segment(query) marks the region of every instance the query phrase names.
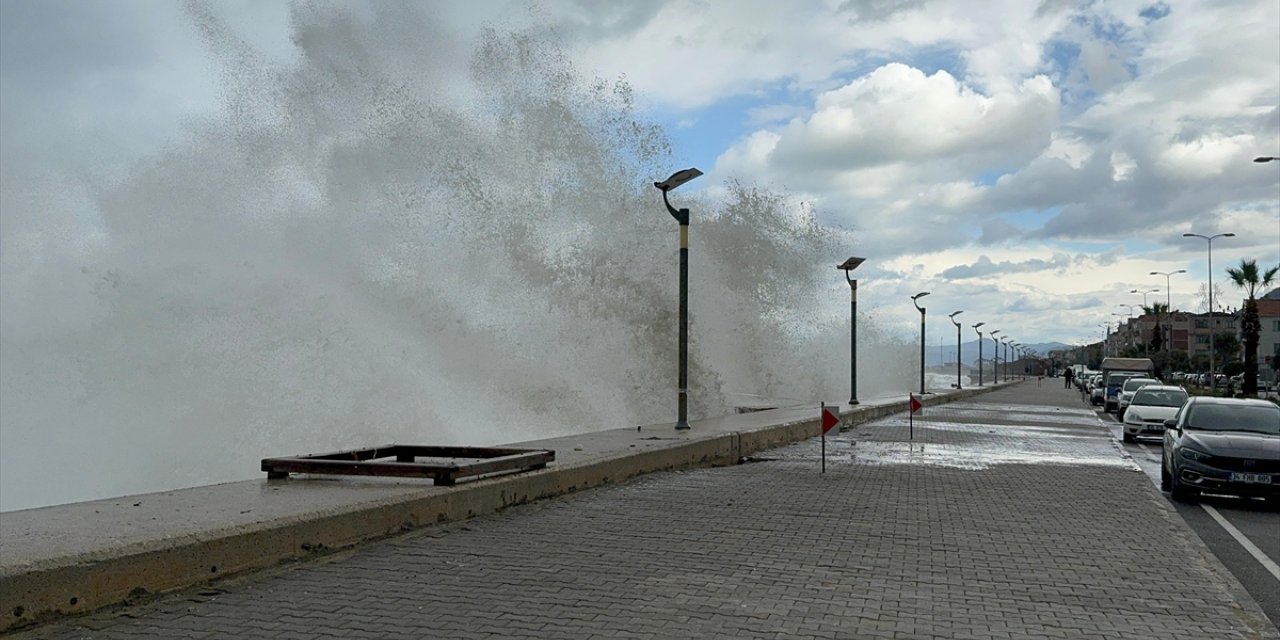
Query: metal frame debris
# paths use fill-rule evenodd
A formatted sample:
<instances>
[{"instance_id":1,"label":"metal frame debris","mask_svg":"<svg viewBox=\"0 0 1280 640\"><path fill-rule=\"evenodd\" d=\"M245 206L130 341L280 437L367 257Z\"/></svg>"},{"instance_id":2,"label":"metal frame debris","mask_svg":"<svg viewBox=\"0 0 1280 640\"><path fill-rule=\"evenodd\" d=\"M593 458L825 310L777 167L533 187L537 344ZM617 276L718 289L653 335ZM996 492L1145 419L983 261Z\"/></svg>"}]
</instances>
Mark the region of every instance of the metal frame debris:
<instances>
[{"instance_id":1,"label":"metal frame debris","mask_svg":"<svg viewBox=\"0 0 1280 640\"><path fill-rule=\"evenodd\" d=\"M445 446L391 445L298 456L266 458L261 461L261 469L268 474L268 479L282 479L293 473L431 478L434 485L452 486L460 479L498 473L512 473L544 468L555 459L555 450ZM429 458L420 462L417 458Z\"/></svg>"}]
</instances>

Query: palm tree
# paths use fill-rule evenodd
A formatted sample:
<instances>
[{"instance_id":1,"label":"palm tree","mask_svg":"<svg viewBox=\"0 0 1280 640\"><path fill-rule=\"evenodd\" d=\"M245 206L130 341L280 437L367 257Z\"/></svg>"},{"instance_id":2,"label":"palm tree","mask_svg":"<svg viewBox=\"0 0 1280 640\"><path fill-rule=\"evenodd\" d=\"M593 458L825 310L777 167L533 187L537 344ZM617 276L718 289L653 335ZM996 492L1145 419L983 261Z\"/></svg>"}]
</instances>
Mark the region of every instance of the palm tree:
<instances>
[{"instance_id":1,"label":"palm tree","mask_svg":"<svg viewBox=\"0 0 1280 640\"><path fill-rule=\"evenodd\" d=\"M1256 260L1242 259L1239 267L1229 268L1225 271L1236 286L1245 290L1247 297L1242 317L1241 330L1244 346L1244 374L1242 393L1246 396L1255 396L1257 391L1257 352L1261 327L1257 306L1256 295L1259 288L1265 288L1271 285L1280 268L1280 264L1268 270L1264 273L1260 273Z\"/></svg>"},{"instance_id":2,"label":"palm tree","mask_svg":"<svg viewBox=\"0 0 1280 640\"><path fill-rule=\"evenodd\" d=\"M1158 353L1166 342L1161 324L1161 317L1166 318L1166 324L1168 324L1169 305L1165 303L1154 302L1149 306L1141 306L1145 315L1152 315L1155 319L1155 325L1149 343L1153 351Z\"/></svg>"}]
</instances>

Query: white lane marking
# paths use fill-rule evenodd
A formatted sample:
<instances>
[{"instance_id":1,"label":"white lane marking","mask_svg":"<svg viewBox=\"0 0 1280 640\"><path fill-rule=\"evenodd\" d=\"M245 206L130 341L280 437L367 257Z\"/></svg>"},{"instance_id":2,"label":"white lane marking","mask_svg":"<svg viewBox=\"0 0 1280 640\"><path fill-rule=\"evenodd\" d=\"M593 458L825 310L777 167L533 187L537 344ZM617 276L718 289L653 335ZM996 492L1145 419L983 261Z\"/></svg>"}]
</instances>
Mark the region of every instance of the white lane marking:
<instances>
[{"instance_id":1,"label":"white lane marking","mask_svg":"<svg viewBox=\"0 0 1280 640\"><path fill-rule=\"evenodd\" d=\"M1278 581L1280 581L1280 565L1270 559L1243 534L1214 508L1209 505L1201 503L1202 507L1251 555Z\"/></svg>"}]
</instances>

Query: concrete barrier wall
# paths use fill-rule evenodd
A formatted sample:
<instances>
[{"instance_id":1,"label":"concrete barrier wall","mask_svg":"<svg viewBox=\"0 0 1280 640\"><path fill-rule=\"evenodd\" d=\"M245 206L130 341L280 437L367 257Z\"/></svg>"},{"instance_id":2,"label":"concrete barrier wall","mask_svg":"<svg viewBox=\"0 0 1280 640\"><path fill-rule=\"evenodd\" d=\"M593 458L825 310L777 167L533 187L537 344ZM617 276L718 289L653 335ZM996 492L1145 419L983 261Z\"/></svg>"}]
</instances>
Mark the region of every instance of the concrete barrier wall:
<instances>
[{"instance_id":1,"label":"concrete barrier wall","mask_svg":"<svg viewBox=\"0 0 1280 640\"><path fill-rule=\"evenodd\" d=\"M754 453L820 435L820 422L816 418L670 443L642 451L629 450L604 459L576 464L555 464L543 470L479 480L441 490L373 504L363 503L308 516L273 520L231 530L217 530L177 539L162 539L112 551L62 558L58 561L0 576L0 631L7 631L67 615L83 613L107 606L141 601L157 594L193 587L220 578L317 556L366 541L383 538L433 524L461 520L516 505L625 480L651 472L735 464ZM906 410L905 400L900 404L844 408L845 428ZM993 386L924 397L925 406L960 400L998 387Z\"/></svg>"}]
</instances>

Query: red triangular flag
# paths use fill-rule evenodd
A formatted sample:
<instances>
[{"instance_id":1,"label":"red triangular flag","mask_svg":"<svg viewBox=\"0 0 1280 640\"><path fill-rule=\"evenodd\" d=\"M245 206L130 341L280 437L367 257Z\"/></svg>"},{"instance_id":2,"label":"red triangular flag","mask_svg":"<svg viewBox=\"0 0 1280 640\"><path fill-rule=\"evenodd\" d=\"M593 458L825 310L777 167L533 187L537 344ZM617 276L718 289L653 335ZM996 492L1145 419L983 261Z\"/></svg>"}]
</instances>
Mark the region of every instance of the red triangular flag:
<instances>
[{"instance_id":1,"label":"red triangular flag","mask_svg":"<svg viewBox=\"0 0 1280 640\"><path fill-rule=\"evenodd\" d=\"M917 412L921 410L923 405L914 395L910 395L910 412L913 413Z\"/></svg>"},{"instance_id":2,"label":"red triangular flag","mask_svg":"<svg viewBox=\"0 0 1280 640\"><path fill-rule=\"evenodd\" d=\"M837 406L822 406L821 419L822 431L824 434L840 423Z\"/></svg>"}]
</instances>

